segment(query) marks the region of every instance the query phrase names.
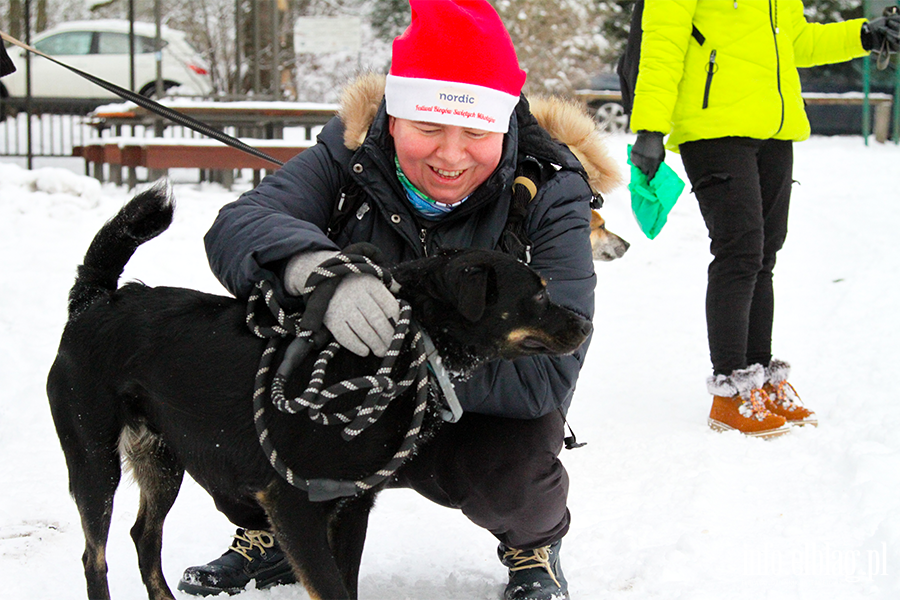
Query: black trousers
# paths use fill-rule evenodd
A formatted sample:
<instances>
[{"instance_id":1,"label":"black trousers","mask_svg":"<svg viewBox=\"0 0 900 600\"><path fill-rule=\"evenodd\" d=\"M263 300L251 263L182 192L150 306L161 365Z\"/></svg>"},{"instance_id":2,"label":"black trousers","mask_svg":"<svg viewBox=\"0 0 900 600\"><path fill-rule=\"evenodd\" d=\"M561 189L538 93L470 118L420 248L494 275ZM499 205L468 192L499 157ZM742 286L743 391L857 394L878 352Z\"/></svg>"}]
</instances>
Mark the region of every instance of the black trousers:
<instances>
[{"instance_id":1,"label":"black trousers","mask_svg":"<svg viewBox=\"0 0 900 600\"><path fill-rule=\"evenodd\" d=\"M532 549L550 544L562 538L569 529L570 517L566 504L569 483L567 474L558 457L563 445L564 421L558 411L530 421L466 413L456 424L444 424L432 439L398 473L392 487L410 488L436 503L461 510L471 521L489 531L506 546L521 549ZM237 504L221 498L215 498L217 507L236 525L250 529L266 529L270 526L264 513L257 504Z\"/></svg>"},{"instance_id":2,"label":"black trousers","mask_svg":"<svg viewBox=\"0 0 900 600\"><path fill-rule=\"evenodd\" d=\"M767 367L771 359L771 343L774 308L773 273L777 252L782 248L786 235L792 181L793 147L790 141L730 137L685 143L680 146L682 160L709 232L712 260L709 266L706 311L710 353L714 374L727 374L757 363Z\"/></svg>"}]
</instances>

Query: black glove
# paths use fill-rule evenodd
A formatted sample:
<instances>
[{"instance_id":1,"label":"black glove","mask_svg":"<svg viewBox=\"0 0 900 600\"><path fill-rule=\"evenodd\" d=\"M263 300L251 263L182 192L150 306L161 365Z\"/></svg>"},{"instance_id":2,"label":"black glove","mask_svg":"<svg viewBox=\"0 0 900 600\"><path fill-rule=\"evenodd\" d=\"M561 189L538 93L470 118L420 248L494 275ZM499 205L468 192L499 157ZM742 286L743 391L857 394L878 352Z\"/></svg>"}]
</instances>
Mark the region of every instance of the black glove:
<instances>
[{"instance_id":1,"label":"black glove","mask_svg":"<svg viewBox=\"0 0 900 600\"><path fill-rule=\"evenodd\" d=\"M652 180L656 173L660 165L665 160L665 151L663 143L663 134L659 132L654 132L641 130L637 132L637 139L632 148L630 157L632 163L642 171L647 176L648 180Z\"/></svg>"},{"instance_id":2,"label":"black glove","mask_svg":"<svg viewBox=\"0 0 900 600\"><path fill-rule=\"evenodd\" d=\"M863 48L869 51L895 53L900 49L900 14L892 14L874 19L863 24L861 28L860 35Z\"/></svg>"}]
</instances>

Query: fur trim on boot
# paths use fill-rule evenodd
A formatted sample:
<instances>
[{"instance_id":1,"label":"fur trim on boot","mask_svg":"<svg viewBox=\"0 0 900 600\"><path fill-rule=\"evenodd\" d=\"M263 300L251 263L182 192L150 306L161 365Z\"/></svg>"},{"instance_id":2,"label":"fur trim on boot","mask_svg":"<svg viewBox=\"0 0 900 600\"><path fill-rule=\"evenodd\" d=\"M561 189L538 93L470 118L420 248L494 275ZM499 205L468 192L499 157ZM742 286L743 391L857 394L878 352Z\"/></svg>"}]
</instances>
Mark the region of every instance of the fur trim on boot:
<instances>
[{"instance_id":1,"label":"fur trim on boot","mask_svg":"<svg viewBox=\"0 0 900 600\"><path fill-rule=\"evenodd\" d=\"M762 389L766 382L766 373L762 365L756 364L743 369L734 371L729 375L714 375L707 380L708 391L713 395L713 401L708 421L709 426L715 431L739 431L747 436L766 438L780 436L790 431L785 418L772 413L767 407L768 398L766 392Z\"/></svg>"},{"instance_id":2,"label":"fur trim on boot","mask_svg":"<svg viewBox=\"0 0 900 600\"><path fill-rule=\"evenodd\" d=\"M765 370L766 378L766 382L774 386L778 385L782 382L787 380L790 375L791 368L790 364L785 361L773 358Z\"/></svg>"},{"instance_id":3,"label":"fur trim on boot","mask_svg":"<svg viewBox=\"0 0 900 600\"><path fill-rule=\"evenodd\" d=\"M804 407L796 390L787 380L791 368L789 363L773 358L766 370L766 381L762 390L767 393L766 408L771 412L782 417L791 425L805 425L818 426L817 418L814 412Z\"/></svg>"},{"instance_id":4,"label":"fur trim on boot","mask_svg":"<svg viewBox=\"0 0 900 600\"><path fill-rule=\"evenodd\" d=\"M752 391L761 388L765 382L765 372L762 366L757 363L744 369L736 370L729 375L720 374L709 377L707 381L707 387L710 394L717 396L733 397L739 395L745 400L749 399Z\"/></svg>"}]
</instances>

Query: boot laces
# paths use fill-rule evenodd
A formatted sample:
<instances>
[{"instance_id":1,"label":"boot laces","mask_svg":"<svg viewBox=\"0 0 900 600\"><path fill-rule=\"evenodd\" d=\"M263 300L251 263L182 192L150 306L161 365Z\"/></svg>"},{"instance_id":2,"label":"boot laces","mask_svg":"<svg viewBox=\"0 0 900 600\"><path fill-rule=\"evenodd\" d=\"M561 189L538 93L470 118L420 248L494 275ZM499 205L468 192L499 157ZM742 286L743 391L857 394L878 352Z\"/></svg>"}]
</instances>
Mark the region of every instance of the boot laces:
<instances>
[{"instance_id":1,"label":"boot laces","mask_svg":"<svg viewBox=\"0 0 900 600\"><path fill-rule=\"evenodd\" d=\"M787 380L783 380L773 386L775 393L775 397L771 400L775 403L782 406L789 411L795 410L802 405L799 395L794 387L787 381ZM789 390L784 389L789 387Z\"/></svg>"},{"instance_id":2,"label":"boot laces","mask_svg":"<svg viewBox=\"0 0 900 600\"><path fill-rule=\"evenodd\" d=\"M533 568L542 568L546 570L558 588L562 587L554 573L550 561L550 546L546 546L527 551L508 547L503 556L503 562L507 564L511 572L520 571Z\"/></svg>"},{"instance_id":3,"label":"boot laces","mask_svg":"<svg viewBox=\"0 0 900 600\"><path fill-rule=\"evenodd\" d=\"M764 389L759 388L755 388L750 391L749 399L745 399L741 405L739 411L744 418L754 418L761 422L772 414L766 407L765 402L770 398Z\"/></svg>"},{"instance_id":4,"label":"boot laces","mask_svg":"<svg viewBox=\"0 0 900 600\"><path fill-rule=\"evenodd\" d=\"M272 548L275 544L275 537L268 532L260 530L245 530L234 535L230 549L241 555L250 562L257 560L249 554L254 548L258 549L264 558L267 554L266 549Z\"/></svg>"}]
</instances>

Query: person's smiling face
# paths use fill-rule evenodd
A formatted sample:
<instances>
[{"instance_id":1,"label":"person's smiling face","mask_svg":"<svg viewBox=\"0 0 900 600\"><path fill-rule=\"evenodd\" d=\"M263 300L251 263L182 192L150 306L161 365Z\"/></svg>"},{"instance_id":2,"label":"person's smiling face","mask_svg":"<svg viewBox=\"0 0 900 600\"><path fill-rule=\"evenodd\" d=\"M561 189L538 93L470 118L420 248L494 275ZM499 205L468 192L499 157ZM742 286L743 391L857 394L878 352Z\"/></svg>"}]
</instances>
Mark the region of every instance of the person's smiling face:
<instances>
[{"instance_id":1,"label":"person's smiling face","mask_svg":"<svg viewBox=\"0 0 900 600\"><path fill-rule=\"evenodd\" d=\"M498 165L502 154L503 133L390 117L390 132L393 138L400 167L413 185L432 199L447 204L457 203L471 194L491 175Z\"/></svg>"}]
</instances>

